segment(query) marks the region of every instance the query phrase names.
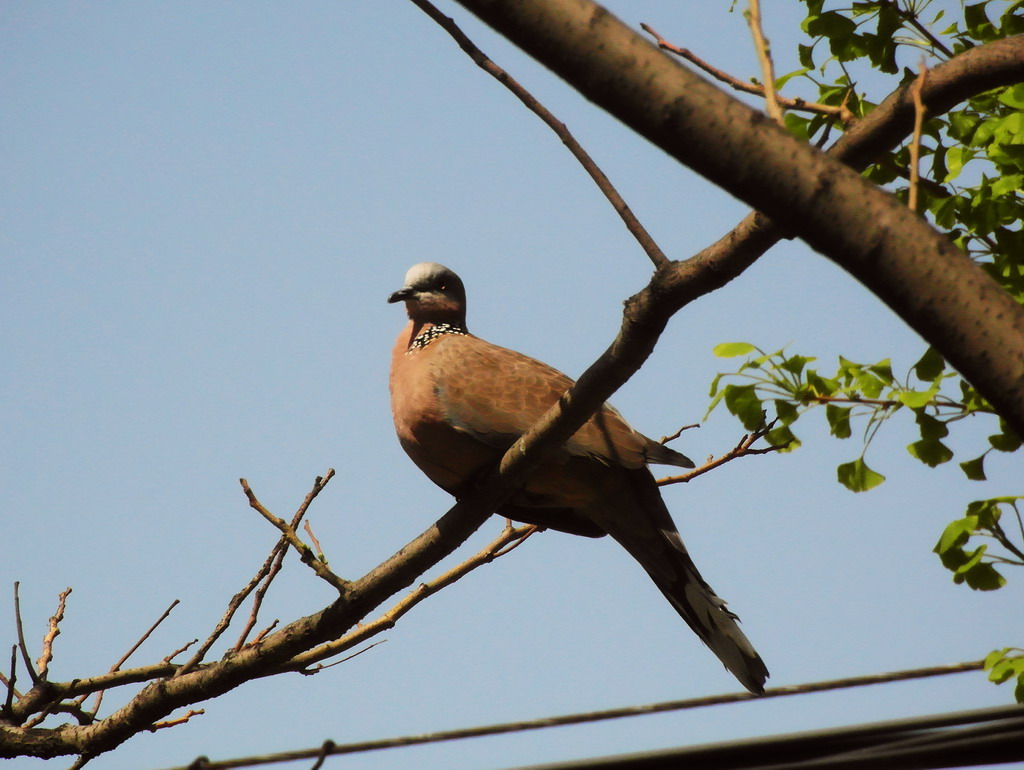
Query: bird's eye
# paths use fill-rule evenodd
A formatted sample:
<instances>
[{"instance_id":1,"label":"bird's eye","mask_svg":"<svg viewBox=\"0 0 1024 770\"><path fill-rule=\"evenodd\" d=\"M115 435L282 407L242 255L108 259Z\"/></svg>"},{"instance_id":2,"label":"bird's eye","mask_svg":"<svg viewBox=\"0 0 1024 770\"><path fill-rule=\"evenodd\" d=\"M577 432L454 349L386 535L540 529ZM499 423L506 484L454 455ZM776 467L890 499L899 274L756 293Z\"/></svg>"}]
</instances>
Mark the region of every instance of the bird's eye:
<instances>
[{"instance_id":1,"label":"bird's eye","mask_svg":"<svg viewBox=\"0 0 1024 770\"><path fill-rule=\"evenodd\" d=\"M442 283L439 288L439 290L443 291L447 290L448 286L446 285L448 284Z\"/></svg>"}]
</instances>

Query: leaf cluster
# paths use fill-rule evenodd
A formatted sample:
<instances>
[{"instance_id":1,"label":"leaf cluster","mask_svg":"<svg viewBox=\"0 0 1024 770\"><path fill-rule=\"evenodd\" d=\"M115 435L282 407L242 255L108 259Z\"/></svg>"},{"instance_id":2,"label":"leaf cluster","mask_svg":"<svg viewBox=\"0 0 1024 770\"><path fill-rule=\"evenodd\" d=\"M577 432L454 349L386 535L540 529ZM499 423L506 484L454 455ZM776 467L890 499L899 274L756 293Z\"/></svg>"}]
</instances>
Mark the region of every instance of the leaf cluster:
<instances>
[{"instance_id":1,"label":"leaf cluster","mask_svg":"<svg viewBox=\"0 0 1024 770\"><path fill-rule=\"evenodd\" d=\"M871 364L854 362L840 355L836 373L827 375L810 366L817 358L778 350L768 354L751 343L736 342L719 344L713 351L720 357L748 356L736 372L719 373L711 384L709 413L720 403L740 419L746 429L753 430L771 412L779 423L769 436L771 443L786 444L791 451L802 444L792 429L797 420L813 408L823 406L831 435L840 439L850 438L857 423L863 421L863 448L858 458L837 468L838 481L852 491L864 492L882 483L885 477L867 466L863 458L874 436L885 421L900 413L912 413L918 437L906 447L910 455L932 468L951 461L955 453L946 442L952 424L983 413L998 421L999 430L988 437L989 445L978 457L959 463L968 479L984 480L984 458L993 450L1012 452L1020 448L1022 442L965 381L958 380L959 394L943 392L943 384L956 378L935 350L930 348L901 380L894 375L889 358Z\"/></svg>"},{"instance_id":2,"label":"leaf cluster","mask_svg":"<svg viewBox=\"0 0 1024 770\"><path fill-rule=\"evenodd\" d=\"M989 673L989 680L997 684L1001 684L1011 679L1016 679L1015 697L1018 702L1024 703L1024 649L1008 647L990 653L985 659L984 666Z\"/></svg>"},{"instance_id":3,"label":"leaf cluster","mask_svg":"<svg viewBox=\"0 0 1024 770\"><path fill-rule=\"evenodd\" d=\"M994 565L1001 563L1024 566L1024 553L1009 537L1001 524L1002 506L1008 507L1016 516L1016 524L1023 538L1024 532L1018 502L1024 497L1001 497L975 501L969 504L966 517L949 523L934 549L944 565L954 573L954 583L965 583L974 590L993 590L1002 587L1007 581ZM983 539L989 539L1002 546L1009 556L989 552L988 542L977 543Z\"/></svg>"},{"instance_id":4,"label":"leaf cluster","mask_svg":"<svg viewBox=\"0 0 1024 770\"><path fill-rule=\"evenodd\" d=\"M953 371L932 347L899 379L887 357L875 363L858 363L841 356L835 373L824 374L812 365L816 357L778 350L770 354L750 343L725 343L714 348L718 357L747 357L736 371L718 374L711 386L711 410L721 403L751 431L771 414L778 420L768 440L793 450L802 444L794 432L795 423L812 408L823 407L831 436L844 440L860 429L863 443L858 457L837 467L837 481L855 493L869 490L884 482L885 476L868 465L864 457L877 431L899 413L914 417L915 435L906 450L923 464L936 469L955 458L949 441L953 424L966 419L987 419L995 423L986 448L958 465L969 480L985 480L985 459L991 451L1018 452L1022 442L972 386ZM913 180L919 212L975 259L1019 304L1024 299L1024 83L983 92L943 115L924 113L919 134L873 160L863 175L907 202ZM777 90L791 81L809 88L807 100L842 110L838 113L789 111L784 120L792 134L821 147L877 106L859 84L876 81L879 72L896 77L906 89L928 74L928 62L942 61L979 45L1024 32L1024 0L992 0L954 5L923 0L874 0L837 3L803 0L808 12L801 26L808 40L798 46L799 69L776 80ZM1020 542L1024 542L1017 496L975 501L945 529L934 550L956 581L978 590L993 590L1007 582L995 565L1024 566L1024 552L999 523L1006 509L1016 514ZM993 682L1018 677L1017 698L1024 703L1024 654L1007 649L990 656ZM993 542L1003 547L1000 554L989 549ZM920 158L919 169L911 169L914 156Z\"/></svg>"}]
</instances>

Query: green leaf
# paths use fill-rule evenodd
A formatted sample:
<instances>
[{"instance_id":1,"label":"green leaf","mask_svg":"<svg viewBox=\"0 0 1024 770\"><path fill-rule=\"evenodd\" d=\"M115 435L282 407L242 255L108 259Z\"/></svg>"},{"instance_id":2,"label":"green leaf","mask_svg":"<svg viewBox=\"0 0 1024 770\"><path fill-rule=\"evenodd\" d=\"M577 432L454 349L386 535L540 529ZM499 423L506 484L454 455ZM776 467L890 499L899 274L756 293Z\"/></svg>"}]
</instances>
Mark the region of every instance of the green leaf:
<instances>
[{"instance_id":1,"label":"green leaf","mask_svg":"<svg viewBox=\"0 0 1024 770\"><path fill-rule=\"evenodd\" d=\"M856 31L856 24L850 19L834 11L829 11L819 15L807 18L804 23L805 31L812 36L839 37L848 37Z\"/></svg>"},{"instance_id":2,"label":"green leaf","mask_svg":"<svg viewBox=\"0 0 1024 770\"><path fill-rule=\"evenodd\" d=\"M1001 517L1001 512L998 504L1006 500L999 498L990 498L992 499L977 500L969 503L967 509L968 517L972 518L977 522L975 526L976 531L992 530L996 525Z\"/></svg>"},{"instance_id":3,"label":"green leaf","mask_svg":"<svg viewBox=\"0 0 1024 770\"><path fill-rule=\"evenodd\" d=\"M990 562L983 561L987 549L987 545L981 545L967 556L967 560L954 571L954 582L959 584L965 582L973 590L987 591L996 590L1005 585L1006 580Z\"/></svg>"},{"instance_id":4,"label":"green leaf","mask_svg":"<svg viewBox=\"0 0 1024 770\"><path fill-rule=\"evenodd\" d=\"M1024 110L1024 83L1020 83L1006 89L997 97L998 101L1014 109Z\"/></svg>"},{"instance_id":5,"label":"green leaf","mask_svg":"<svg viewBox=\"0 0 1024 770\"><path fill-rule=\"evenodd\" d=\"M857 460L837 466L837 479L842 485L855 492L867 491L879 485L885 480L884 476L869 468L862 458L858 458Z\"/></svg>"},{"instance_id":6,"label":"green leaf","mask_svg":"<svg viewBox=\"0 0 1024 770\"><path fill-rule=\"evenodd\" d=\"M785 452L789 452L793 451L801 446L801 442L786 425L780 425L769 431L765 436L766 441L772 446L783 447L778 451Z\"/></svg>"},{"instance_id":7,"label":"green leaf","mask_svg":"<svg viewBox=\"0 0 1024 770\"><path fill-rule=\"evenodd\" d=\"M809 357L798 355L793 355L783 360L780 365L780 368L799 376L802 372L807 363L814 361L815 357Z\"/></svg>"},{"instance_id":8,"label":"green leaf","mask_svg":"<svg viewBox=\"0 0 1024 770\"><path fill-rule=\"evenodd\" d=\"M911 455L930 467L935 467L948 461L953 458L953 452L945 445L941 441L935 440L927 440L923 439L907 446L907 450Z\"/></svg>"},{"instance_id":9,"label":"green leaf","mask_svg":"<svg viewBox=\"0 0 1024 770\"><path fill-rule=\"evenodd\" d=\"M968 479L972 480L983 481L987 478L985 474L983 464L984 464L985 454L974 459L962 462L961 461L960 466Z\"/></svg>"},{"instance_id":10,"label":"green leaf","mask_svg":"<svg viewBox=\"0 0 1024 770\"><path fill-rule=\"evenodd\" d=\"M964 19L967 26L967 32L975 39L984 42L986 42L994 37L994 29L992 24L985 13L985 7L987 4L988 0L972 5L964 6Z\"/></svg>"},{"instance_id":11,"label":"green leaf","mask_svg":"<svg viewBox=\"0 0 1024 770\"><path fill-rule=\"evenodd\" d=\"M915 420L918 425L922 439L930 441L940 439L948 436L949 430L946 423L928 414L922 410L918 410L915 415Z\"/></svg>"},{"instance_id":12,"label":"green leaf","mask_svg":"<svg viewBox=\"0 0 1024 770\"><path fill-rule=\"evenodd\" d=\"M852 411L852 407L841 407L831 403L826 405L826 417L830 426L830 431L833 436L842 439L849 438L851 434L850 416Z\"/></svg>"},{"instance_id":13,"label":"green leaf","mask_svg":"<svg viewBox=\"0 0 1024 770\"><path fill-rule=\"evenodd\" d=\"M802 76L813 69L813 65L809 66L805 66L800 69L787 73L775 79L775 88L777 91L783 88L783 87L791 78Z\"/></svg>"},{"instance_id":14,"label":"green leaf","mask_svg":"<svg viewBox=\"0 0 1024 770\"><path fill-rule=\"evenodd\" d=\"M738 417L746 430L751 431L759 429L764 424L764 409L753 385L727 385L724 391L724 400L729 411Z\"/></svg>"},{"instance_id":15,"label":"green leaf","mask_svg":"<svg viewBox=\"0 0 1024 770\"><path fill-rule=\"evenodd\" d=\"M817 396L827 396L834 395L839 388L839 382L833 379L820 377L815 370L807 370L806 375L807 384Z\"/></svg>"},{"instance_id":16,"label":"green leaf","mask_svg":"<svg viewBox=\"0 0 1024 770\"><path fill-rule=\"evenodd\" d=\"M960 174L963 168L977 153L977 151L968 147L958 145L948 149L946 155L946 164L948 172L942 182L948 183L957 178Z\"/></svg>"},{"instance_id":17,"label":"green leaf","mask_svg":"<svg viewBox=\"0 0 1024 770\"><path fill-rule=\"evenodd\" d=\"M1002 452L1013 452L1020 448L1021 444L1021 439L1007 429L1005 432L997 434L991 435L988 438L990 445L995 449Z\"/></svg>"},{"instance_id":18,"label":"green leaf","mask_svg":"<svg viewBox=\"0 0 1024 770\"><path fill-rule=\"evenodd\" d=\"M797 406L790 402L777 398L774 402L774 406L780 423L785 426L792 424L799 416Z\"/></svg>"},{"instance_id":19,"label":"green leaf","mask_svg":"<svg viewBox=\"0 0 1024 770\"><path fill-rule=\"evenodd\" d=\"M813 59L813 46L798 44L798 56L801 66L806 68L809 71L815 67Z\"/></svg>"},{"instance_id":20,"label":"green leaf","mask_svg":"<svg viewBox=\"0 0 1024 770\"><path fill-rule=\"evenodd\" d=\"M994 196L1000 196L1018 191L1024 187L1024 173L1020 174L1012 174L1001 177L993 182L991 188L991 194Z\"/></svg>"},{"instance_id":21,"label":"green leaf","mask_svg":"<svg viewBox=\"0 0 1024 770\"><path fill-rule=\"evenodd\" d=\"M916 377L921 380L927 382L932 382L938 378L944 370L945 364L944 360L935 348L930 346L918 362L913 367Z\"/></svg>"},{"instance_id":22,"label":"green leaf","mask_svg":"<svg viewBox=\"0 0 1024 770\"><path fill-rule=\"evenodd\" d=\"M954 571L966 561L966 556L961 548L977 528L977 517L968 516L961 519L956 520L947 525L933 550L940 558L944 566Z\"/></svg>"},{"instance_id":23,"label":"green leaf","mask_svg":"<svg viewBox=\"0 0 1024 770\"><path fill-rule=\"evenodd\" d=\"M875 364L869 366L868 370L872 372L887 385L892 383L894 379L891 366L891 360L887 358Z\"/></svg>"},{"instance_id":24,"label":"green leaf","mask_svg":"<svg viewBox=\"0 0 1024 770\"><path fill-rule=\"evenodd\" d=\"M983 670L991 670L997 663L1006 658L1007 654L1012 648L1007 647L997 650L991 651L985 658L983 664Z\"/></svg>"},{"instance_id":25,"label":"green leaf","mask_svg":"<svg viewBox=\"0 0 1024 770\"><path fill-rule=\"evenodd\" d=\"M898 400L905 405L913 409L918 409L924 407L932 401L934 394L931 390L927 391L904 391L897 394Z\"/></svg>"},{"instance_id":26,"label":"green leaf","mask_svg":"<svg viewBox=\"0 0 1024 770\"><path fill-rule=\"evenodd\" d=\"M714 356L725 358L729 358L748 355L758 350L753 344L742 342L733 342L731 343L722 343L716 346L713 350Z\"/></svg>"},{"instance_id":27,"label":"green leaf","mask_svg":"<svg viewBox=\"0 0 1024 770\"><path fill-rule=\"evenodd\" d=\"M727 376L726 373L718 373L714 378L711 384L709 391L709 396L715 397L718 392L718 387L721 380L724 376Z\"/></svg>"}]
</instances>

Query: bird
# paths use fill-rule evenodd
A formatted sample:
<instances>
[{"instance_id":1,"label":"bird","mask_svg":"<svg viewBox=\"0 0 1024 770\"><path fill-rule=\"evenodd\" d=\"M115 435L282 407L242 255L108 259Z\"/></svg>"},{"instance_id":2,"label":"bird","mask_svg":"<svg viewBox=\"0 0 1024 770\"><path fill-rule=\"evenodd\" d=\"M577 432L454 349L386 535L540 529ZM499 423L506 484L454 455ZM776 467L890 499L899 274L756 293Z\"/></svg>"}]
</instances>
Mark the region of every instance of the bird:
<instances>
[{"instance_id":1,"label":"bird","mask_svg":"<svg viewBox=\"0 0 1024 770\"><path fill-rule=\"evenodd\" d=\"M453 270L434 262L421 262L408 269L402 287L388 296L388 303L404 302L409 320L398 336L392 354L389 383L395 429L402 448L431 481L457 498L467 493L480 474L497 464L507 449L574 384L564 373L526 355L491 343L471 334L466 325L466 291L462 280ZM690 468L695 464L686 456L635 431L615 408L606 404L526 479L525 485L494 513L538 527L589 537L611 536L639 563L682 618L748 691L762 695L769 670L738 625L738 618L704 581L692 560L664 502L648 463Z\"/></svg>"}]
</instances>

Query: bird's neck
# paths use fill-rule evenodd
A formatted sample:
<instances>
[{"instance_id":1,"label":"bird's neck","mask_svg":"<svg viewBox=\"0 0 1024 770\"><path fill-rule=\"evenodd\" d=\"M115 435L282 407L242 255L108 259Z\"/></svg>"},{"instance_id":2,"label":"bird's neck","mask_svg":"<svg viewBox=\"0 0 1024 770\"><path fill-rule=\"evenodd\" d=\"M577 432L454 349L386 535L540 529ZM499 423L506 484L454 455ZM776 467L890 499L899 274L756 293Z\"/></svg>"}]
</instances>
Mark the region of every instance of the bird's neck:
<instances>
[{"instance_id":1,"label":"bird's neck","mask_svg":"<svg viewBox=\"0 0 1024 770\"><path fill-rule=\"evenodd\" d=\"M407 351L422 349L438 338L448 335L465 335L469 333L463 320L457 319L452 319L447 321L427 322L412 321L411 326L410 340Z\"/></svg>"}]
</instances>

